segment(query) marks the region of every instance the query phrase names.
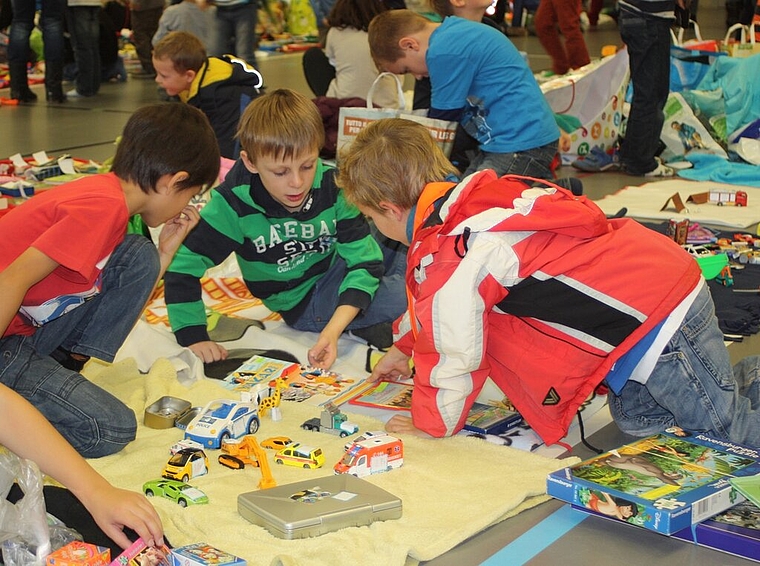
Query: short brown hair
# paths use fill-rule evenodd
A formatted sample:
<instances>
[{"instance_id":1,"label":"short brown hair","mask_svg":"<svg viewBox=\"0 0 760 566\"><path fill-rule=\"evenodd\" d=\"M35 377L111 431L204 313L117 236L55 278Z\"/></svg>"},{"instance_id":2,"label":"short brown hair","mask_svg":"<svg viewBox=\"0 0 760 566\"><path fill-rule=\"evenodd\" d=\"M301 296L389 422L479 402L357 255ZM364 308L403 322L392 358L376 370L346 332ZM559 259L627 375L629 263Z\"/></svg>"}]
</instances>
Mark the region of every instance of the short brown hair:
<instances>
[{"instance_id":1,"label":"short brown hair","mask_svg":"<svg viewBox=\"0 0 760 566\"><path fill-rule=\"evenodd\" d=\"M153 57L160 60L165 59L171 60L176 71L180 73L190 70L198 72L207 59L207 52L201 40L191 33L183 31L174 31L163 37L153 48Z\"/></svg>"},{"instance_id":2,"label":"short brown hair","mask_svg":"<svg viewBox=\"0 0 760 566\"><path fill-rule=\"evenodd\" d=\"M458 173L456 169L439 148L428 130L421 124L400 118L391 118L375 121L364 128L348 148L341 152L339 171L336 180L348 199L355 204L382 212L379 206L380 201L387 201L408 210L414 206L425 185L431 182L442 181L449 175Z\"/></svg>"},{"instance_id":3,"label":"short brown hair","mask_svg":"<svg viewBox=\"0 0 760 566\"><path fill-rule=\"evenodd\" d=\"M240 120L237 133L242 149L247 152L250 160L254 162L258 156L272 156L277 159L291 158L313 150L320 150L324 144L325 134L322 119L316 106L308 97L289 89L278 89L257 98L247 106Z\"/></svg>"},{"instance_id":4,"label":"short brown hair","mask_svg":"<svg viewBox=\"0 0 760 566\"><path fill-rule=\"evenodd\" d=\"M401 10L390 10L379 14L371 21L368 31L368 38L372 59L381 67L381 63L394 63L404 56L404 52L399 45L400 39L421 31L428 25L429 21L423 16L410 10L403 9Z\"/></svg>"}]
</instances>

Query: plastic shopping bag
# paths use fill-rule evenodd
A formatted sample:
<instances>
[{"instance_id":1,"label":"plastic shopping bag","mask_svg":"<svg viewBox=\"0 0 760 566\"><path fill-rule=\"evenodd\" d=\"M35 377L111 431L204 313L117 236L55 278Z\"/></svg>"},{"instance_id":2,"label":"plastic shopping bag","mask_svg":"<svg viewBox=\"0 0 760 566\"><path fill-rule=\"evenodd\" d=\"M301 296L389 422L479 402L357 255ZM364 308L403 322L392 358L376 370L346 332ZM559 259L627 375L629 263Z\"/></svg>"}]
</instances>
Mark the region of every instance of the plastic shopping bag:
<instances>
[{"instance_id":1,"label":"plastic shopping bag","mask_svg":"<svg viewBox=\"0 0 760 566\"><path fill-rule=\"evenodd\" d=\"M366 108L358 107L341 107L339 113L339 124L337 145L338 157L342 151L349 147L360 131L370 123L385 118L400 118L418 122L427 128L444 154L448 157L452 150L457 126L457 122L430 118L426 116L426 110L412 111L407 111L401 80L397 75L390 73L379 73L368 93ZM395 78L397 84L398 108L374 108L372 101L374 89L378 82L389 75Z\"/></svg>"},{"instance_id":2,"label":"plastic shopping bag","mask_svg":"<svg viewBox=\"0 0 760 566\"><path fill-rule=\"evenodd\" d=\"M554 114L572 118L581 125L571 132L571 149L562 153L563 162L567 164L571 163L580 156L586 156L595 145L604 150L612 146L618 139L622 124L624 99L629 80L629 62L627 50L623 48L615 54L594 62L568 74L541 84L541 89Z\"/></svg>"}]
</instances>

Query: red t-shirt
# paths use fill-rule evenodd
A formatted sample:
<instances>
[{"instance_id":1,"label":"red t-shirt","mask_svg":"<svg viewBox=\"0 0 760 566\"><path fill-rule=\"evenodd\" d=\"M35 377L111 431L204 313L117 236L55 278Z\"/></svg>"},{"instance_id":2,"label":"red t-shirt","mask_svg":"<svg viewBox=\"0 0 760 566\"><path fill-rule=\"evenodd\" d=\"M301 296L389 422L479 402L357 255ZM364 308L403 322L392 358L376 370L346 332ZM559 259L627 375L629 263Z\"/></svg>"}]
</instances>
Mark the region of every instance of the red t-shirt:
<instances>
[{"instance_id":1,"label":"red t-shirt","mask_svg":"<svg viewBox=\"0 0 760 566\"><path fill-rule=\"evenodd\" d=\"M0 222L0 270L4 269L29 247L33 247L60 264L53 272L28 290L23 300L21 308L3 335L32 335L37 326L60 315L81 303L83 298L98 293L100 289L100 274L112 252L125 236L129 214L121 184L114 173L86 177L39 193L4 216Z\"/></svg>"}]
</instances>

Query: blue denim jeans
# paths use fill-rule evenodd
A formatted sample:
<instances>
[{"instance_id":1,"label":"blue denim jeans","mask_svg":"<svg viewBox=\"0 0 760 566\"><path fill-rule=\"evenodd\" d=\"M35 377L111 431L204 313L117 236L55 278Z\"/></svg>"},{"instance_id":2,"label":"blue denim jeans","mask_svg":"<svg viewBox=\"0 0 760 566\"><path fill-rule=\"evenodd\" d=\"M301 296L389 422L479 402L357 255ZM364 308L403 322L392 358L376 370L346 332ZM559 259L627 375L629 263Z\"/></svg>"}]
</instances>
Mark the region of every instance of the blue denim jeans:
<instances>
[{"instance_id":1,"label":"blue denim jeans","mask_svg":"<svg viewBox=\"0 0 760 566\"><path fill-rule=\"evenodd\" d=\"M73 6L68 8L67 16L69 29L77 67L76 90L81 96L93 96L99 91L101 80L101 66L99 36L99 18L100 6Z\"/></svg>"},{"instance_id":2,"label":"blue denim jeans","mask_svg":"<svg viewBox=\"0 0 760 566\"><path fill-rule=\"evenodd\" d=\"M619 396L610 391L609 398L611 414L622 431L637 436L645 436L660 432L670 426L678 426L684 429L758 447L760 442L760 356L747 357L732 368L715 313L709 290L705 285L687 314L683 323L660 356L652 374L644 385L631 381L627 382Z\"/></svg>"},{"instance_id":3,"label":"blue denim jeans","mask_svg":"<svg viewBox=\"0 0 760 566\"><path fill-rule=\"evenodd\" d=\"M407 247L384 237L371 225L372 232L381 247L385 271L379 287L369 307L349 324L346 330L365 328L376 324L393 321L405 312L407 306L405 276ZM324 329L338 306L339 288L347 272L345 261L339 258L317 283L311 298L304 312L292 327L300 331L319 332Z\"/></svg>"},{"instance_id":4,"label":"blue denim jeans","mask_svg":"<svg viewBox=\"0 0 760 566\"><path fill-rule=\"evenodd\" d=\"M64 43L64 16L66 5L66 0L41 0L41 10L40 25L43 35L45 61L63 63ZM34 20L36 9L36 0L11 0L13 14L8 47L8 62L19 61L28 61L29 48L29 38L34 26Z\"/></svg>"},{"instance_id":5,"label":"blue denim jeans","mask_svg":"<svg viewBox=\"0 0 760 566\"><path fill-rule=\"evenodd\" d=\"M43 326L32 336L15 335L0 339L0 382L13 389L31 402L84 457L99 457L118 452L136 436L136 419L134 413L121 401L90 382L78 373L65 368L48 355L60 346L70 351L111 361L143 310L157 279L160 267L155 245L143 236L127 235L123 243L116 248L103 271L103 284L101 293L77 308Z\"/></svg>"},{"instance_id":6,"label":"blue denim jeans","mask_svg":"<svg viewBox=\"0 0 760 566\"><path fill-rule=\"evenodd\" d=\"M251 65L256 66L255 52L256 40L257 8L258 2L253 1L247 4L243 4L226 7L217 6L216 15L217 28L216 33L216 46L213 55L220 56L230 53L230 41L234 39L234 55L244 60Z\"/></svg>"},{"instance_id":7,"label":"blue denim jeans","mask_svg":"<svg viewBox=\"0 0 760 566\"><path fill-rule=\"evenodd\" d=\"M479 151L471 161L463 177L480 170L491 169L495 171L499 177L510 174L546 179L553 179L554 176L551 169L551 165L558 151L558 142L554 142L544 146L524 151L513 153L492 153Z\"/></svg>"},{"instance_id":8,"label":"blue denim jeans","mask_svg":"<svg viewBox=\"0 0 760 566\"><path fill-rule=\"evenodd\" d=\"M669 94L671 27L672 20L655 17L648 17L633 13L621 8L618 23L622 40L627 46L630 64L630 73L633 86L633 95L630 111L620 152L621 165L629 174L642 175L655 169L658 165L655 158L660 146L660 140L664 119L663 110Z\"/></svg>"}]
</instances>

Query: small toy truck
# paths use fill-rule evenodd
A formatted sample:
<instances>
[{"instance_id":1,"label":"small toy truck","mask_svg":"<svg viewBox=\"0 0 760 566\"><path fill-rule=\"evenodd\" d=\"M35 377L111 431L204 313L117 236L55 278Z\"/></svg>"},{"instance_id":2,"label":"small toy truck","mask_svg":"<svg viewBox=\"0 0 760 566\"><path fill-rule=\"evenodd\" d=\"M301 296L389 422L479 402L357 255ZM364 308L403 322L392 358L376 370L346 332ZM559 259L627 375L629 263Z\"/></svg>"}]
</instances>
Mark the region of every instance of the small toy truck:
<instances>
[{"instance_id":1,"label":"small toy truck","mask_svg":"<svg viewBox=\"0 0 760 566\"><path fill-rule=\"evenodd\" d=\"M324 407L320 417L309 419L300 426L306 430L323 432L345 437L358 432L358 426L351 422L347 421L347 416L331 403L327 403Z\"/></svg>"},{"instance_id":2,"label":"small toy truck","mask_svg":"<svg viewBox=\"0 0 760 566\"><path fill-rule=\"evenodd\" d=\"M403 443L399 438L386 434L381 434L362 439L357 438L355 442L351 444L340 461L334 467L335 474L349 474L360 477L391 470L403 466Z\"/></svg>"}]
</instances>

